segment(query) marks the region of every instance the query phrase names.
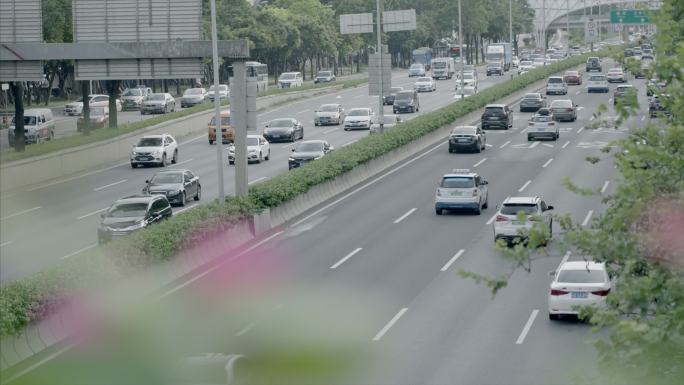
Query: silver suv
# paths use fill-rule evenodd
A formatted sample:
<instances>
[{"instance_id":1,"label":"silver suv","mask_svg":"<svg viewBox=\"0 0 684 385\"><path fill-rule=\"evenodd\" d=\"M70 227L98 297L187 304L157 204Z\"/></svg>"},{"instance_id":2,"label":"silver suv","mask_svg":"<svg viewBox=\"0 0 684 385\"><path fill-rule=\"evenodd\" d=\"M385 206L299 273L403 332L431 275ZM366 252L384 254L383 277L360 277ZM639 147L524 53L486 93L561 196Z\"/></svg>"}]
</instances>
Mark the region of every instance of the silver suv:
<instances>
[{"instance_id":1,"label":"silver suv","mask_svg":"<svg viewBox=\"0 0 684 385\"><path fill-rule=\"evenodd\" d=\"M178 145L174 138L168 134L163 134L159 135L151 135L145 136L138 141L138 143L133 145L130 158L131 167L136 169L138 165L157 165L165 167L168 160L175 164L178 159Z\"/></svg>"},{"instance_id":2,"label":"silver suv","mask_svg":"<svg viewBox=\"0 0 684 385\"><path fill-rule=\"evenodd\" d=\"M548 236L551 237L552 233L552 216L550 212L554 207L546 204L544 200L538 196L533 197L507 197L498 209L493 226L495 242L500 239L506 240L510 245L514 240L525 238L523 230L528 230L540 221L548 227Z\"/></svg>"},{"instance_id":3,"label":"silver suv","mask_svg":"<svg viewBox=\"0 0 684 385\"><path fill-rule=\"evenodd\" d=\"M452 210L463 209L474 210L476 214L480 214L482 209L488 208L488 181L477 173L471 172L467 169L457 169L450 173L443 176L436 190L435 203L435 210L437 215L442 215L444 210Z\"/></svg>"}]
</instances>

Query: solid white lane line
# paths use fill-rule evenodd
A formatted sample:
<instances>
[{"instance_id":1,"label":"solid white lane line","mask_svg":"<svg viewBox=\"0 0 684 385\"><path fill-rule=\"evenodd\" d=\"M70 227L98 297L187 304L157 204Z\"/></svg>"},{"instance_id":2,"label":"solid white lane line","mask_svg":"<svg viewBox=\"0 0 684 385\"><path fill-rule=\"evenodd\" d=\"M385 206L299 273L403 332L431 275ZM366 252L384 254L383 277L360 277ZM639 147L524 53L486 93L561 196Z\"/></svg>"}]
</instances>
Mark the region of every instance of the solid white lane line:
<instances>
[{"instance_id":1,"label":"solid white lane line","mask_svg":"<svg viewBox=\"0 0 684 385\"><path fill-rule=\"evenodd\" d=\"M553 161L553 158L550 158L550 159L546 161L542 167L545 168Z\"/></svg>"},{"instance_id":2,"label":"solid white lane line","mask_svg":"<svg viewBox=\"0 0 684 385\"><path fill-rule=\"evenodd\" d=\"M528 148L532 149L539 145L541 143L538 141L536 141L532 143Z\"/></svg>"},{"instance_id":3,"label":"solid white lane line","mask_svg":"<svg viewBox=\"0 0 684 385\"><path fill-rule=\"evenodd\" d=\"M444 272L444 271L448 270L451 265L459 258L461 257L465 250L464 249L460 249L441 269L440 271Z\"/></svg>"},{"instance_id":4,"label":"solid white lane line","mask_svg":"<svg viewBox=\"0 0 684 385\"><path fill-rule=\"evenodd\" d=\"M306 113L310 111L309 109L304 109L306 110L302 110L298 112L297 113L297 114L301 114Z\"/></svg>"},{"instance_id":5,"label":"solid white lane line","mask_svg":"<svg viewBox=\"0 0 684 385\"><path fill-rule=\"evenodd\" d=\"M295 227L307 221L311 218L334 206L342 201L376 183L388 176L408 166L414 162L417 161L431 153L439 149L443 148L443 142L437 145L411 159L391 170L383 174L363 185L346 194L330 203L324 206L294 223L289 227Z\"/></svg>"},{"instance_id":6,"label":"solid white lane line","mask_svg":"<svg viewBox=\"0 0 684 385\"><path fill-rule=\"evenodd\" d=\"M411 209L400 217L396 219L393 223L397 224L399 223L407 217L417 210L417 208L413 208Z\"/></svg>"},{"instance_id":7,"label":"solid white lane line","mask_svg":"<svg viewBox=\"0 0 684 385\"><path fill-rule=\"evenodd\" d=\"M273 239L282 234L285 231L279 231L266 238L251 246L245 250L239 253L232 258L226 260L222 263L215 265L209 269L184 282L162 294L159 298L161 299L166 297L212 272L217 269L223 266L226 261L232 260L243 255L248 253Z\"/></svg>"},{"instance_id":8,"label":"solid white lane line","mask_svg":"<svg viewBox=\"0 0 684 385\"><path fill-rule=\"evenodd\" d=\"M485 223L488 225L492 224L494 221L496 217L496 214L495 214Z\"/></svg>"},{"instance_id":9,"label":"solid white lane line","mask_svg":"<svg viewBox=\"0 0 684 385\"><path fill-rule=\"evenodd\" d=\"M600 188L600 193L605 193L607 189L610 182L609 181L605 181L601 189Z\"/></svg>"},{"instance_id":10,"label":"solid white lane line","mask_svg":"<svg viewBox=\"0 0 684 385\"><path fill-rule=\"evenodd\" d=\"M12 214L8 215L4 217L0 218L0 220L4 220L8 219L25 214L35 211L41 208L41 206L38 206L25 210Z\"/></svg>"},{"instance_id":11,"label":"solid white lane line","mask_svg":"<svg viewBox=\"0 0 684 385\"><path fill-rule=\"evenodd\" d=\"M198 206L198 204L194 204L189 206L188 206L174 212L175 215L181 214L182 213L197 206Z\"/></svg>"},{"instance_id":12,"label":"solid white lane line","mask_svg":"<svg viewBox=\"0 0 684 385\"><path fill-rule=\"evenodd\" d=\"M6 246L7 246L13 243L12 241L8 241L4 242L0 244L0 248Z\"/></svg>"},{"instance_id":13,"label":"solid white lane line","mask_svg":"<svg viewBox=\"0 0 684 385\"><path fill-rule=\"evenodd\" d=\"M294 143L287 144L280 147L281 148L288 148L293 146L297 144L296 142L292 142Z\"/></svg>"},{"instance_id":14,"label":"solid white lane line","mask_svg":"<svg viewBox=\"0 0 684 385\"><path fill-rule=\"evenodd\" d=\"M507 145L511 143L510 139L509 141L506 142L499 147L499 148L503 148L507 146Z\"/></svg>"},{"instance_id":15,"label":"solid white lane line","mask_svg":"<svg viewBox=\"0 0 684 385\"><path fill-rule=\"evenodd\" d=\"M335 269L338 267L350 258L362 250L362 248L357 248L351 252L334 264L335 265L330 266L330 269Z\"/></svg>"},{"instance_id":16,"label":"solid white lane line","mask_svg":"<svg viewBox=\"0 0 684 385\"><path fill-rule=\"evenodd\" d=\"M566 142L562 147L562 149L566 148L570 143L570 141L566 141Z\"/></svg>"},{"instance_id":17,"label":"solid white lane line","mask_svg":"<svg viewBox=\"0 0 684 385\"><path fill-rule=\"evenodd\" d=\"M83 215L76 218L77 220L81 220L85 218L99 213L108 209L110 207L106 207Z\"/></svg>"},{"instance_id":18,"label":"solid white lane line","mask_svg":"<svg viewBox=\"0 0 684 385\"><path fill-rule=\"evenodd\" d=\"M523 343L525 338L529 331L539 311L538 309L534 309L531 314L526 323L523 329L516 342L519 345Z\"/></svg>"},{"instance_id":19,"label":"solid white lane line","mask_svg":"<svg viewBox=\"0 0 684 385\"><path fill-rule=\"evenodd\" d=\"M581 225L583 226L587 226L588 225L591 218L593 214L593 210L589 210L583 221Z\"/></svg>"},{"instance_id":20,"label":"solid white lane line","mask_svg":"<svg viewBox=\"0 0 684 385\"><path fill-rule=\"evenodd\" d=\"M578 91L574 94L579 95L581 91L578 90Z\"/></svg>"},{"instance_id":21,"label":"solid white lane line","mask_svg":"<svg viewBox=\"0 0 684 385\"><path fill-rule=\"evenodd\" d=\"M333 132L337 130L338 130L339 127L334 127L336 128L332 128L324 131L323 134L328 134Z\"/></svg>"},{"instance_id":22,"label":"solid white lane line","mask_svg":"<svg viewBox=\"0 0 684 385\"><path fill-rule=\"evenodd\" d=\"M430 112L433 112L439 109L440 108L442 107L437 106L439 107L435 107L430 110Z\"/></svg>"},{"instance_id":23,"label":"solid white lane line","mask_svg":"<svg viewBox=\"0 0 684 385\"><path fill-rule=\"evenodd\" d=\"M487 144L486 142L485 147L492 147L494 146L488 143Z\"/></svg>"},{"instance_id":24,"label":"solid white lane line","mask_svg":"<svg viewBox=\"0 0 684 385\"><path fill-rule=\"evenodd\" d=\"M261 177L259 178L258 178L249 182L248 181L248 185L253 185L251 184L257 183L266 179L268 178L264 177Z\"/></svg>"},{"instance_id":25,"label":"solid white lane line","mask_svg":"<svg viewBox=\"0 0 684 385\"><path fill-rule=\"evenodd\" d=\"M92 244L87 246L72 253L66 255L60 258L61 259L66 259L74 256L90 249L94 248L98 246L98 243L94 243Z\"/></svg>"},{"instance_id":26,"label":"solid white lane line","mask_svg":"<svg viewBox=\"0 0 684 385\"><path fill-rule=\"evenodd\" d=\"M191 143L197 140L202 139L208 137L205 135L201 135L194 138L188 140L184 142L180 142L179 145L180 146L190 143Z\"/></svg>"},{"instance_id":27,"label":"solid white lane line","mask_svg":"<svg viewBox=\"0 0 684 385\"><path fill-rule=\"evenodd\" d=\"M180 165L188 163L193 161L192 157L191 159L188 159L181 162L177 162L174 166L180 166Z\"/></svg>"},{"instance_id":28,"label":"solid white lane line","mask_svg":"<svg viewBox=\"0 0 684 385\"><path fill-rule=\"evenodd\" d=\"M475 164L474 165L473 167L476 167L480 165L486 161L487 159L488 158L483 158L483 159L479 161Z\"/></svg>"},{"instance_id":29,"label":"solid white lane line","mask_svg":"<svg viewBox=\"0 0 684 385\"><path fill-rule=\"evenodd\" d=\"M354 143L359 139L354 139L356 140L353 140L343 144L341 147L345 147Z\"/></svg>"},{"instance_id":30,"label":"solid white lane line","mask_svg":"<svg viewBox=\"0 0 684 385\"><path fill-rule=\"evenodd\" d=\"M571 254L571 251L567 251L563 257L560 263L556 269L555 271L558 272L558 271L563 264L568 261L569 258Z\"/></svg>"},{"instance_id":31,"label":"solid white lane line","mask_svg":"<svg viewBox=\"0 0 684 385\"><path fill-rule=\"evenodd\" d=\"M608 103L611 103L613 100L613 98L609 98L608 101Z\"/></svg>"},{"instance_id":32,"label":"solid white lane line","mask_svg":"<svg viewBox=\"0 0 684 385\"><path fill-rule=\"evenodd\" d=\"M124 183L128 181L128 179L125 179L109 184L95 188L94 189L93 191L100 191L109 187L111 187L119 184Z\"/></svg>"},{"instance_id":33,"label":"solid white lane line","mask_svg":"<svg viewBox=\"0 0 684 385\"><path fill-rule=\"evenodd\" d=\"M240 337L244 335L252 329L257 324L254 322L252 322L235 334L236 337Z\"/></svg>"},{"instance_id":34,"label":"solid white lane line","mask_svg":"<svg viewBox=\"0 0 684 385\"><path fill-rule=\"evenodd\" d=\"M518 192L521 192L526 189L531 182L531 180L529 180L520 188L519 188Z\"/></svg>"},{"instance_id":35,"label":"solid white lane line","mask_svg":"<svg viewBox=\"0 0 684 385\"><path fill-rule=\"evenodd\" d=\"M7 378L3 378L4 384L8 384L15 381L17 379L22 377L28 373L33 371L47 362L51 360L69 350L75 346L75 343L72 343L53 353L41 360L30 366L11 376Z\"/></svg>"},{"instance_id":36,"label":"solid white lane line","mask_svg":"<svg viewBox=\"0 0 684 385\"><path fill-rule=\"evenodd\" d=\"M641 117L641 121L643 121L647 118L646 117L645 115Z\"/></svg>"},{"instance_id":37,"label":"solid white lane line","mask_svg":"<svg viewBox=\"0 0 684 385\"><path fill-rule=\"evenodd\" d=\"M373 337L373 341L379 341L387 332L404 314L408 309L409 308L402 308L377 334Z\"/></svg>"},{"instance_id":38,"label":"solid white lane line","mask_svg":"<svg viewBox=\"0 0 684 385\"><path fill-rule=\"evenodd\" d=\"M582 128L581 126L577 132L578 134L582 132L583 131L585 127L583 125Z\"/></svg>"}]
</instances>

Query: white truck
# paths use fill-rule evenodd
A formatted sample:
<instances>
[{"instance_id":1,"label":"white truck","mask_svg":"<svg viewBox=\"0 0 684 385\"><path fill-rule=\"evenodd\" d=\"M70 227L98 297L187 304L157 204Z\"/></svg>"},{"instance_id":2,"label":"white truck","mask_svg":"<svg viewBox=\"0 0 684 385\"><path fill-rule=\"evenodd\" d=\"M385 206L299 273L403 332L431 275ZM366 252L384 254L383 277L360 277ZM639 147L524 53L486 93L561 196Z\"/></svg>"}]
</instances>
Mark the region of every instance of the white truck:
<instances>
[{"instance_id":1,"label":"white truck","mask_svg":"<svg viewBox=\"0 0 684 385\"><path fill-rule=\"evenodd\" d=\"M486 64L497 64L501 66L504 71L509 71L511 66L512 54L512 47L510 43L495 43L487 46L485 56L485 60Z\"/></svg>"},{"instance_id":2,"label":"white truck","mask_svg":"<svg viewBox=\"0 0 684 385\"><path fill-rule=\"evenodd\" d=\"M432 76L435 79L451 79L455 72L455 62L453 58L449 57L442 58L435 58L431 60Z\"/></svg>"}]
</instances>

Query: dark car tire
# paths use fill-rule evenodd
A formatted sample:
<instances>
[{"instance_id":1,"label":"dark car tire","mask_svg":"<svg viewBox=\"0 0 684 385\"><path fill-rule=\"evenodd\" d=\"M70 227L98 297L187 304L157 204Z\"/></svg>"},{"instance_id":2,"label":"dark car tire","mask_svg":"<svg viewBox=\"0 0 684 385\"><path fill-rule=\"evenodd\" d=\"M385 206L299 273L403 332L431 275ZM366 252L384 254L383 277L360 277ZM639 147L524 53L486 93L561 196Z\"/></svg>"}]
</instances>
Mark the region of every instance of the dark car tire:
<instances>
[{"instance_id":1,"label":"dark car tire","mask_svg":"<svg viewBox=\"0 0 684 385\"><path fill-rule=\"evenodd\" d=\"M257 163L259 164L262 163L263 157L261 152L259 155L259 157L256 162Z\"/></svg>"},{"instance_id":2,"label":"dark car tire","mask_svg":"<svg viewBox=\"0 0 684 385\"><path fill-rule=\"evenodd\" d=\"M436 208L435 210L436 214L437 215L441 215L443 214L443 210L441 209Z\"/></svg>"},{"instance_id":3,"label":"dark car tire","mask_svg":"<svg viewBox=\"0 0 684 385\"><path fill-rule=\"evenodd\" d=\"M181 194L181 199L179 204L182 208L183 207L186 205L186 194L184 190Z\"/></svg>"},{"instance_id":4,"label":"dark car tire","mask_svg":"<svg viewBox=\"0 0 684 385\"><path fill-rule=\"evenodd\" d=\"M208 141L210 145L213 145L214 143L214 141L212 140L210 140Z\"/></svg>"},{"instance_id":5,"label":"dark car tire","mask_svg":"<svg viewBox=\"0 0 684 385\"><path fill-rule=\"evenodd\" d=\"M229 161L229 165L234 165L234 161Z\"/></svg>"},{"instance_id":6,"label":"dark car tire","mask_svg":"<svg viewBox=\"0 0 684 385\"><path fill-rule=\"evenodd\" d=\"M138 164L133 162L131 162L131 168L135 168L134 169L138 167Z\"/></svg>"},{"instance_id":7,"label":"dark car tire","mask_svg":"<svg viewBox=\"0 0 684 385\"><path fill-rule=\"evenodd\" d=\"M197 192L194 198L195 201L199 201L201 198L201 185L198 185L197 190Z\"/></svg>"},{"instance_id":8,"label":"dark car tire","mask_svg":"<svg viewBox=\"0 0 684 385\"><path fill-rule=\"evenodd\" d=\"M265 158L263 158L267 161L270 160L270 147L269 150Z\"/></svg>"},{"instance_id":9,"label":"dark car tire","mask_svg":"<svg viewBox=\"0 0 684 385\"><path fill-rule=\"evenodd\" d=\"M482 147L480 142L477 143L476 153L481 153L482 151Z\"/></svg>"},{"instance_id":10,"label":"dark car tire","mask_svg":"<svg viewBox=\"0 0 684 385\"><path fill-rule=\"evenodd\" d=\"M559 314L555 314L549 313L549 320L554 321L560 320L559 319Z\"/></svg>"},{"instance_id":11,"label":"dark car tire","mask_svg":"<svg viewBox=\"0 0 684 385\"><path fill-rule=\"evenodd\" d=\"M176 164L178 160L178 150L174 150L174 152L173 157L171 162L173 163L171 164Z\"/></svg>"},{"instance_id":12,"label":"dark car tire","mask_svg":"<svg viewBox=\"0 0 684 385\"><path fill-rule=\"evenodd\" d=\"M485 200L485 202L482 207L483 209L487 209L488 207L488 193Z\"/></svg>"},{"instance_id":13,"label":"dark car tire","mask_svg":"<svg viewBox=\"0 0 684 385\"><path fill-rule=\"evenodd\" d=\"M162 159L160 163L161 168L162 167L166 167L167 163L166 158L166 154L163 154Z\"/></svg>"},{"instance_id":14,"label":"dark car tire","mask_svg":"<svg viewBox=\"0 0 684 385\"><path fill-rule=\"evenodd\" d=\"M481 215L481 205L480 207L478 203L478 207L474 210L476 211L474 211L476 215Z\"/></svg>"}]
</instances>

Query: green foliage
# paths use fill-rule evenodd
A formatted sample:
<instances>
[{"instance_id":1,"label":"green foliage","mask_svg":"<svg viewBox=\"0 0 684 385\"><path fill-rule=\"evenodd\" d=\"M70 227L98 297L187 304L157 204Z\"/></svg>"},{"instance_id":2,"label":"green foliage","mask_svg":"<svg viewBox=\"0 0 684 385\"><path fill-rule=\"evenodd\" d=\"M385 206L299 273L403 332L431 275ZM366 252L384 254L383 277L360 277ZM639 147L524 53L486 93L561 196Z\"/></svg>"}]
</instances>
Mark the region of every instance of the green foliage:
<instances>
[{"instance_id":1,"label":"green foliage","mask_svg":"<svg viewBox=\"0 0 684 385\"><path fill-rule=\"evenodd\" d=\"M129 271L147 268L177 256L180 251L238 223L265 207L275 207L291 200L313 187L341 175L359 165L386 154L485 106L552 75L585 62L587 56L577 56L528 73L481 92L476 95L399 125L383 134L368 136L315 162L251 186L248 199L229 198L224 202L214 202L193 208L164 222L137 232L124 239L114 241L104 247L71 258L49 269L8 284L0 285L0 337L19 334L28 323L39 319L89 283L97 282L97 286L125 277ZM487 283L496 292L505 286L505 276L488 279L472 274L467 275ZM543 244L548 236L548 229L531 229L531 244ZM520 245L513 249L512 260L519 260L524 247Z\"/></svg>"}]
</instances>

